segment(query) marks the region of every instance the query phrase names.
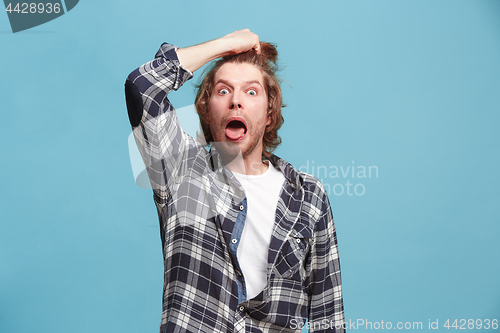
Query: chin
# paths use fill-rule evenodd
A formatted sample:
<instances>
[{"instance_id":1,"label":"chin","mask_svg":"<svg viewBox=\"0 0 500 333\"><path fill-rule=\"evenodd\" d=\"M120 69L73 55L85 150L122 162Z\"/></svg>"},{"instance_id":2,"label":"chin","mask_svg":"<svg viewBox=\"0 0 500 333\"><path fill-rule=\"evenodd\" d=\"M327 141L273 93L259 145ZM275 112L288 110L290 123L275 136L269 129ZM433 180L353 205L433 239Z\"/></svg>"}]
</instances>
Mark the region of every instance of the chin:
<instances>
[{"instance_id":1,"label":"chin","mask_svg":"<svg viewBox=\"0 0 500 333\"><path fill-rule=\"evenodd\" d=\"M225 156L223 157L225 158L230 158L231 160L242 154L240 146L237 143L225 141L221 141L223 142L213 142L212 145L216 148L218 152Z\"/></svg>"}]
</instances>

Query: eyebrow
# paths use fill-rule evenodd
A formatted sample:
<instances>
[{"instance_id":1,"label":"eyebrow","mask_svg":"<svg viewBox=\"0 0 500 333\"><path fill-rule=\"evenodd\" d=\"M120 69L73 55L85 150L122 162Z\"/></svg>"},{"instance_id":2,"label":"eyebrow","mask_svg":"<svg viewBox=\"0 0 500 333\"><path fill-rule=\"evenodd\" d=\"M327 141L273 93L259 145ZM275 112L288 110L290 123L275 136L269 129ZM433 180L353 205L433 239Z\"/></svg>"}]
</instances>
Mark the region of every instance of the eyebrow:
<instances>
[{"instance_id":1,"label":"eyebrow","mask_svg":"<svg viewBox=\"0 0 500 333\"><path fill-rule=\"evenodd\" d=\"M262 84L257 80L251 80L243 82L248 85L255 84L257 84L262 87ZM232 84L228 81L223 79L219 79L215 84L216 85L220 83L230 86L232 86Z\"/></svg>"}]
</instances>

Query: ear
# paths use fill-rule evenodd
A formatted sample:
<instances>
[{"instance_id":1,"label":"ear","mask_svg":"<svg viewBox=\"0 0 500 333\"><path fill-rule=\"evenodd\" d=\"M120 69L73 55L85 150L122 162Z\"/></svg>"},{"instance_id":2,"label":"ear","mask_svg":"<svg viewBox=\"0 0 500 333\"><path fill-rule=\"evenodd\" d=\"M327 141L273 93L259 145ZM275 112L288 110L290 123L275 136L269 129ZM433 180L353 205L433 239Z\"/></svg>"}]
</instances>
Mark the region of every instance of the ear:
<instances>
[{"instance_id":1,"label":"ear","mask_svg":"<svg viewBox=\"0 0 500 333\"><path fill-rule=\"evenodd\" d=\"M267 116L268 114L266 125L268 126L272 123L272 119L271 116L273 112L273 101L272 97L268 95L268 105Z\"/></svg>"}]
</instances>

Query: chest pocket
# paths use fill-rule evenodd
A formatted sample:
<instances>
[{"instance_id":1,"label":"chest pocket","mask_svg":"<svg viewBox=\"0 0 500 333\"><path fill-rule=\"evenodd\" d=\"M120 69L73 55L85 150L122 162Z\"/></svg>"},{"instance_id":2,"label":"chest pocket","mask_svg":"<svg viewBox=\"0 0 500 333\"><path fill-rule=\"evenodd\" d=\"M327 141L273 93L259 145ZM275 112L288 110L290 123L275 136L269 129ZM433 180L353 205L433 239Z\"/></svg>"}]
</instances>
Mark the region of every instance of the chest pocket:
<instances>
[{"instance_id":1,"label":"chest pocket","mask_svg":"<svg viewBox=\"0 0 500 333\"><path fill-rule=\"evenodd\" d=\"M305 278L305 270L306 264L309 259L309 254L311 246L311 231L305 229L300 232L293 230L283 245L276 261L275 270L278 275L285 279L302 280Z\"/></svg>"}]
</instances>

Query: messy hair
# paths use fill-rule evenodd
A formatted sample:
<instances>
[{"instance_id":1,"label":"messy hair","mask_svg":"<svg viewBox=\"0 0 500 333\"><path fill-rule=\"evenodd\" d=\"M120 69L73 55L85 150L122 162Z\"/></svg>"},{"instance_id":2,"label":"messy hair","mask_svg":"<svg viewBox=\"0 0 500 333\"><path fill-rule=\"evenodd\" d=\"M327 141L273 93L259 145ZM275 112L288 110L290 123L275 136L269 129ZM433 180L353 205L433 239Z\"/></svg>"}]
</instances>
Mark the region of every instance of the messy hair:
<instances>
[{"instance_id":1,"label":"messy hair","mask_svg":"<svg viewBox=\"0 0 500 333\"><path fill-rule=\"evenodd\" d=\"M265 42L260 42L261 53L257 54L253 49L243 53L226 56L213 63L209 68L198 86L197 95L195 101L195 106L200 119L201 125L206 142L209 143L214 141L210 128L207 122L209 112L208 108L209 102L213 92L215 76L218 70L226 63L248 63L257 67L261 72L263 76L265 89L268 99L268 114L271 119L271 123L266 127L263 139L263 155L270 156L277 146L281 143L281 139L278 135L278 129L282 126L284 119L281 113L282 103L282 94L279 80L276 75L278 54L276 47L272 44Z\"/></svg>"}]
</instances>

